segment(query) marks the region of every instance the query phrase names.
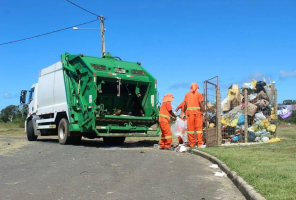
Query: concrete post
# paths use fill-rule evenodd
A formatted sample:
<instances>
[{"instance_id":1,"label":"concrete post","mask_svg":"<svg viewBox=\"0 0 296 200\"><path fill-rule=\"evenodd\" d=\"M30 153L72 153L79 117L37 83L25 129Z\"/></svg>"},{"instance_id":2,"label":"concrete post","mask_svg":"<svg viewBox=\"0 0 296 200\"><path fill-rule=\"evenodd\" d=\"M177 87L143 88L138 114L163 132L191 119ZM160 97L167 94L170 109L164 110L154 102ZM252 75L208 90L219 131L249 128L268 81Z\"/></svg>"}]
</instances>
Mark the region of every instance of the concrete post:
<instances>
[{"instance_id":1,"label":"concrete post","mask_svg":"<svg viewBox=\"0 0 296 200\"><path fill-rule=\"evenodd\" d=\"M217 131L217 135L218 145L221 145L222 143L222 134L221 130L222 126L221 121L221 100L220 89L217 89L216 92L216 121Z\"/></svg>"},{"instance_id":2,"label":"concrete post","mask_svg":"<svg viewBox=\"0 0 296 200\"><path fill-rule=\"evenodd\" d=\"M104 19L103 15L99 16L100 18L100 22L101 38L101 46L102 58L105 54L105 39L104 34L105 30L104 23L105 17Z\"/></svg>"}]
</instances>

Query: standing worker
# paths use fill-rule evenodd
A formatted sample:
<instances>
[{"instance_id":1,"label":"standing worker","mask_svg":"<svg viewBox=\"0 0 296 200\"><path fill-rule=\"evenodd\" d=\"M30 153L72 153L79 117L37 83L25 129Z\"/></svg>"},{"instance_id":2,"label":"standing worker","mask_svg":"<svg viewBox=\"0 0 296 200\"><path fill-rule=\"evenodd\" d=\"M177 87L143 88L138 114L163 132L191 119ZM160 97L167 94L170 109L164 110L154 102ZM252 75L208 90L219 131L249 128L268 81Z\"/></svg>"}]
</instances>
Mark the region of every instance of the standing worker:
<instances>
[{"instance_id":1,"label":"standing worker","mask_svg":"<svg viewBox=\"0 0 296 200\"><path fill-rule=\"evenodd\" d=\"M192 83L191 85L190 92L186 93L184 101L185 101L184 110L187 116L187 131L189 143L189 146L192 147L196 146L196 135L197 137L197 147L204 147L203 144L203 130L202 132L203 122L202 115L204 112L204 107L203 103L204 99L202 95L198 91L198 84L196 83Z\"/></svg>"},{"instance_id":2,"label":"standing worker","mask_svg":"<svg viewBox=\"0 0 296 200\"><path fill-rule=\"evenodd\" d=\"M172 102L174 97L173 96L171 93L168 93L168 94L164 96L162 106L161 104L159 115L159 121L162 134L161 133L161 138L159 143L160 147L158 148L163 149L165 149L170 150L172 142L172 134L170 128L170 124L169 124L171 116L175 117L176 119L176 115L172 112L172 107L171 102Z\"/></svg>"},{"instance_id":3,"label":"standing worker","mask_svg":"<svg viewBox=\"0 0 296 200\"><path fill-rule=\"evenodd\" d=\"M186 116L184 112L184 109L185 103L183 100L183 102L179 104L177 108L176 108L174 113L176 116L176 112L177 113L179 109L181 109L180 118L182 119ZM178 137L179 145L184 143L184 142L181 136Z\"/></svg>"}]
</instances>

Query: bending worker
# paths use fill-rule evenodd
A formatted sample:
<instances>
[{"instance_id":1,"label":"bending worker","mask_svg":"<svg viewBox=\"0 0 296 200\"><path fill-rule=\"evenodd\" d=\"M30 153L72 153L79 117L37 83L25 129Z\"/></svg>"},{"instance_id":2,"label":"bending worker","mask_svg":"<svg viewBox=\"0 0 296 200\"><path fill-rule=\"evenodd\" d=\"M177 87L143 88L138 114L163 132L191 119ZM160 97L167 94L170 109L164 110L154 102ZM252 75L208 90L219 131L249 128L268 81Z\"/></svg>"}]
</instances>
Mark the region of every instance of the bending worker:
<instances>
[{"instance_id":1,"label":"bending worker","mask_svg":"<svg viewBox=\"0 0 296 200\"><path fill-rule=\"evenodd\" d=\"M161 131L162 132L160 142L159 140L160 149L165 149L169 150L171 146L172 142L172 134L170 128L170 124L169 124L171 116L175 117L176 119L176 115L172 112L172 107L171 102L172 102L174 97L173 96L171 93L168 93L168 94L164 96L162 106L161 104L159 115L159 120Z\"/></svg>"},{"instance_id":2,"label":"bending worker","mask_svg":"<svg viewBox=\"0 0 296 200\"><path fill-rule=\"evenodd\" d=\"M174 113L176 116L176 114L180 108L181 110L180 117L182 120L185 116L184 109L185 102L183 100L183 102L179 104L177 108L176 108ZM181 136L178 137L179 144L183 144L183 140Z\"/></svg>"},{"instance_id":3,"label":"bending worker","mask_svg":"<svg viewBox=\"0 0 296 200\"><path fill-rule=\"evenodd\" d=\"M202 95L198 91L198 84L196 83L192 83L191 85L190 92L186 93L184 101L185 101L184 110L187 116L187 132L188 136L189 146L192 147L196 146L196 135L197 137L197 146L199 147L203 146L203 132L202 130L203 126L203 122L202 115L204 112L204 107L203 103L204 99Z\"/></svg>"}]
</instances>

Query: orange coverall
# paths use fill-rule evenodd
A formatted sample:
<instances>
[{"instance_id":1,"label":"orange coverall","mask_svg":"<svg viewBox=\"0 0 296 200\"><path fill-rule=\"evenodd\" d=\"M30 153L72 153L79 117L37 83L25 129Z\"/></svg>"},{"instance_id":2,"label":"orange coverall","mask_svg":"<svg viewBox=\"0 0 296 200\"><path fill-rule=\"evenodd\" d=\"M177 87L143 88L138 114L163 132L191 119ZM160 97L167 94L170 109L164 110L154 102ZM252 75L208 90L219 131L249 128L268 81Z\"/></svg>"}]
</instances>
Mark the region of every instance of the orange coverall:
<instances>
[{"instance_id":1,"label":"orange coverall","mask_svg":"<svg viewBox=\"0 0 296 200\"><path fill-rule=\"evenodd\" d=\"M196 132L197 138L197 146L202 146L203 144L203 133L202 129L203 123L202 114L200 110L200 103L204 101L204 99L202 95L197 91L198 87L197 83L192 83L191 86L191 91L186 94L185 97L184 101L186 102L187 106L186 114L187 116L187 130L189 145L190 147L194 147L196 143L195 134Z\"/></svg>"},{"instance_id":2,"label":"orange coverall","mask_svg":"<svg viewBox=\"0 0 296 200\"><path fill-rule=\"evenodd\" d=\"M170 128L169 121L170 123L170 115L171 117L170 111L172 111L171 101L173 100L173 96L171 94L167 94L163 99L163 102L160 108L159 117L159 121L162 134L161 133L161 138L159 142L160 147L158 148L162 149L166 148L170 148L172 143L172 134Z\"/></svg>"}]
</instances>

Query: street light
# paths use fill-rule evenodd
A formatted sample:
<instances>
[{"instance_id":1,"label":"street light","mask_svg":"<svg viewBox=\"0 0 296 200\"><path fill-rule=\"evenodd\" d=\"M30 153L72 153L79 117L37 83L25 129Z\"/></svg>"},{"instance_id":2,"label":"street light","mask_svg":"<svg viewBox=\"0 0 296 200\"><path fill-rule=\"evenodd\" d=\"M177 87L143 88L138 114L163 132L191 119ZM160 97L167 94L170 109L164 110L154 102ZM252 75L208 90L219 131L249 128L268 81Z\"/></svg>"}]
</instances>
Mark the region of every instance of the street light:
<instances>
[{"instance_id":1,"label":"street light","mask_svg":"<svg viewBox=\"0 0 296 200\"><path fill-rule=\"evenodd\" d=\"M100 30L100 28L83 28L73 27L73 30Z\"/></svg>"},{"instance_id":2,"label":"street light","mask_svg":"<svg viewBox=\"0 0 296 200\"><path fill-rule=\"evenodd\" d=\"M106 30L104 26L104 22L105 18L101 15L100 17L99 15L100 21L100 28L83 28L73 27L73 30L100 30L101 32L101 45L102 57L104 57L105 53L105 39L104 34L105 30Z\"/></svg>"}]
</instances>

